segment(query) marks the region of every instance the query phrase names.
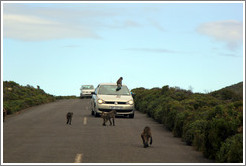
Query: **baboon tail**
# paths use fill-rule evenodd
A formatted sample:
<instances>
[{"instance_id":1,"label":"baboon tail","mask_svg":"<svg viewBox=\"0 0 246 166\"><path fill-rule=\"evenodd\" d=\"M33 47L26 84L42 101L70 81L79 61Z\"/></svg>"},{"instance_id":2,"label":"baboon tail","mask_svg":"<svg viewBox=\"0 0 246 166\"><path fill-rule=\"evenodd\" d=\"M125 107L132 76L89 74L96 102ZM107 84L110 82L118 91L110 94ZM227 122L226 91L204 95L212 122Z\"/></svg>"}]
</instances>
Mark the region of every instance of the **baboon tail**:
<instances>
[{"instance_id":1,"label":"baboon tail","mask_svg":"<svg viewBox=\"0 0 246 166\"><path fill-rule=\"evenodd\" d=\"M150 144L152 144L152 137L150 137Z\"/></svg>"}]
</instances>

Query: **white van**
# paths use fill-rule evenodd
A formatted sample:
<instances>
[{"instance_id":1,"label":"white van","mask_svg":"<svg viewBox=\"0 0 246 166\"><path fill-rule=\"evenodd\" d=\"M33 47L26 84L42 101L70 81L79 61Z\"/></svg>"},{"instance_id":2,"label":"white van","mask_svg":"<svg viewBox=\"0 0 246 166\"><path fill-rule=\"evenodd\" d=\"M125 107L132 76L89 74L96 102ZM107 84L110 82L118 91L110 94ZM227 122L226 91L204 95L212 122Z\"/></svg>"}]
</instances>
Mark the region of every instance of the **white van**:
<instances>
[{"instance_id":1,"label":"white van","mask_svg":"<svg viewBox=\"0 0 246 166\"><path fill-rule=\"evenodd\" d=\"M80 91L80 98L88 97L92 97L92 94L95 90L93 85L82 85L80 89L81 93Z\"/></svg>"}]
</instances>

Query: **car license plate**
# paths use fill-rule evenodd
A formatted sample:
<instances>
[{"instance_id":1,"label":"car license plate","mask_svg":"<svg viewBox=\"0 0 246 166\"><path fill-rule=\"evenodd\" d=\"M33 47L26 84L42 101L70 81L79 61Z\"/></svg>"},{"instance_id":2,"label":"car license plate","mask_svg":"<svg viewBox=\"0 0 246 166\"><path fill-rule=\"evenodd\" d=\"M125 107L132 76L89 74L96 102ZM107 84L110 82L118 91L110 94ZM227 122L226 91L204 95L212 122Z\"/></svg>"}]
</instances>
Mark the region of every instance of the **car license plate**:
<instances>
[{"instance_id":1,"label":"car license plate","mask_svg":"<svg viewBox=\"0 0 246 166\"><path fill-rule=\"evenodd\" d=\"M122 107L116 106L111 106L110 108L114 110L121 109L122 109Z\"/></svg>"}]
</instances>

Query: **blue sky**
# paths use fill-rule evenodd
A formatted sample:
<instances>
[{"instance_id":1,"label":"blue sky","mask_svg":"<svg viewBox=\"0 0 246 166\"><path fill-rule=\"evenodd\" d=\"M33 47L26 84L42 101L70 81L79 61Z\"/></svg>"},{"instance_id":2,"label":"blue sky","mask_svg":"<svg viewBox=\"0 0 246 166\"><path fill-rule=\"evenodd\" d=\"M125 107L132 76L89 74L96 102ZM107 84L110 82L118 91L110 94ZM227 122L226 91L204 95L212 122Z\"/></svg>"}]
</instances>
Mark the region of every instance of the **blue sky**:
<instances>
[{"instance_id":1,"label":"blue sky","mask_svg":"<svg viewBox=\"0 0 246 166\"><path fill-rule=\"evenodd\" d=\"M177 87L203 93L216 90L240 82L244 80L244 49L243 38L244 16L244 2L196 3L179 2L173 3L164 2L131 3L127 2L107 3L36 3L32 2L24 3L10 3L4 2L2 6L3 52L2 56L3 76L4 81L14 81L22 85L39 86L48 93L55 95L74 95L79 96L81 84L91 84L95 86L103 82L116 82L119 77L123 76L123 82L131 89L139 87L151 88L164 86Z\"/></svg>"}]
</instances>

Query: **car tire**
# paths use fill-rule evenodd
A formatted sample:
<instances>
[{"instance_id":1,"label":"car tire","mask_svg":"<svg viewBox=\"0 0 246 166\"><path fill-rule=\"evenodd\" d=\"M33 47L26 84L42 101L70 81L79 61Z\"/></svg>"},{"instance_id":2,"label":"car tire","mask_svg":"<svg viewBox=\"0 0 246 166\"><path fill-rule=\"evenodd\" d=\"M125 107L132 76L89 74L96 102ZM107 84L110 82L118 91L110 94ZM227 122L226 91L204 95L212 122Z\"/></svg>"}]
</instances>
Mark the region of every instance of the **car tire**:
<instances>
[{"instance_id":1,"label":"car tire","mask_svg":"<svg viewBox=\"0 0 246 166\"><path fill-rule=\"evenodd\" d=\"M131 118L133 119L134 117L134 113L132 114L131 115L130 113L129 118Z\"/></svg>"},{"instance_id":2,"label":"car tire","mask_svg":"<svg viewBox=\"0 0 246 166\"><path fill-rule=\"evenodd\" d=\"M95 112L94 111L94 116L97 117L101 116L100 115L99 113Z\"/></svg>"}]
</instances>

